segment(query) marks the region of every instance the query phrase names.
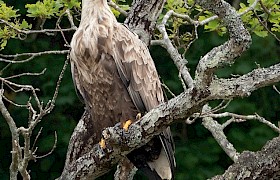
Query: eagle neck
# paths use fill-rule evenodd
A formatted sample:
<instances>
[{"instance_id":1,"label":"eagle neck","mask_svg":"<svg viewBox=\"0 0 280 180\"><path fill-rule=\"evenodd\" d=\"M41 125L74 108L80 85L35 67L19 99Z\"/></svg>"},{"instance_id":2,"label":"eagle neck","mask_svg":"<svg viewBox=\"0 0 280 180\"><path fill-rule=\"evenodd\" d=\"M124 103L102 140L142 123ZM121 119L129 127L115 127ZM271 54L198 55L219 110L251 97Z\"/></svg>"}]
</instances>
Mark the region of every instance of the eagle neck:
<instances>
[{"instance_id":1,"label":"eagle neck","mask_svg":"<svg viewBox=\"0 0 280 180\"><path fill-rule=\"evenodd\" d=\"M89 22L93 20L94 19L100 19L104 18L102 16L106 14L107 15L109 14L114 16L111 12L110 8L107 3L107 0L82 0L82 8L81 19L81 23L85 22Z\"/></svg>"}]
</instances>

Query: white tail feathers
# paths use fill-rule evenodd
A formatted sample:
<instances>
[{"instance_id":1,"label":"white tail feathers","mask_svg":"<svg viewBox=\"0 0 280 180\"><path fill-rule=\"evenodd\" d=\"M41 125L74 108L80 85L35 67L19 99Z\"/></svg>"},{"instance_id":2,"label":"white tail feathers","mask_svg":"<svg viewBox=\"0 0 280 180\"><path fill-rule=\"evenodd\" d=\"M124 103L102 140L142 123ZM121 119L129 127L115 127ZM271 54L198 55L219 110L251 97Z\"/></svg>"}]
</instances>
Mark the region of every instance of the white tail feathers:
<instances>
[{"instance_id":1,"label":"white tail feathers","mask_svg":"<svg viewBox=\"0 0 280 180\"><path fill-rule=\"evenodd\" d=\"M152 162L148 162L148 164L152 170L155 170L159 176L163 179L170 180L172 179L172 173L169 162L167 158L166 154L164 150L162 147L161 152L158 158Z\"/></svg>"}]
</instances>

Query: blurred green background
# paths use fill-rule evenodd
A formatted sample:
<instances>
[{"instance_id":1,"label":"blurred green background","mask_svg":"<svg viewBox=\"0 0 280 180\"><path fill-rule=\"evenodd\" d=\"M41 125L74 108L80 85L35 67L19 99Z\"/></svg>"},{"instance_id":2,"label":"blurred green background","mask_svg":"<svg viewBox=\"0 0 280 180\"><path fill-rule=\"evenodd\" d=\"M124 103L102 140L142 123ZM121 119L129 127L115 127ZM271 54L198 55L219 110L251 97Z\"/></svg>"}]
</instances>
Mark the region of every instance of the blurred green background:
<instances>
[{"instance_id":1,"label":"blurred green background","mask_svg":"<svg viewBox=\"0 0 280 180\"><path fill-rule=\"evenodd\" d=\"M54 152L50 155L35 162L31 161L27 169L31 171L31 177L34 179L53 179L59 176L63 168L69 139L74 128L82 114L84 109L82 104L77 97L73 85L70 72L70 66L64 76L57 100L55 108L52 113L43 118L42 122L36 128L33 135L33 141L41 126L43 128L42 133L36 145L38 148L37 155L44 155L50 151L54 142L54 133L57 132L58 138L57 146ZM176 144L176 152L177 166L175 180L186 180L188 179L199 180L209 178L215 175L223 173L232 162L215 141L209 132L201 125L201 121L197 120L193 125L186 125L184 122L172 124L172 128L174 137ZM52 97L59 74L66 58L66 55L50 55L39 57L27 63L19 64L13 64L6 69L1 76L4 77L25 72L41 72L44 68L48 68L45 74L37 77L22 77L13 81L24 84L32 84L33 86L41 89L39 94L41 99L46 103ZM273 37L261 38L253 36L253 43L251 47L233 66L219 70L216 76L223 77L230 77L230 74L241 75L250 71L259 66L266 67L279 62L280 52L280 48L279 43ZM247 115L257 113L276 124L279 120L280 112L280 95L275 92L271 87L266 87L252 93L250 97L242 99L240 98L234 99L226 109L226 111ZM258 122L252 121L242 123L233 124L226 128L225 132L229 139L240 153L245 150L258 151L264 144L268 140L278 135L268 127ZM63 40L60 34L53 36L48 36L40 34L36 36L29 36L25 41L15 40L10 40L6 48L0 53L5 54L13 54L27 52L35 52L47 50L58 50L65 49ZM182 92L182 87L178 78L178 71L169 57L167 52L159 46L149 48L153 57L160 75L165 84L177 95ZM214 32L204 32L203 29L199 29L199 39L194 43L186 54L187 62L193 76L194 71L199 59L212 48L224 42L227 37L220 37ZM0 179L9 179L9 167L11 160L11 137L8 126L2 116L0 116ZM24 109L15 107L9 103L5 103L18 126L26 126L27 122L28 111ZM29 94L24 92L15 94L15 93L7 90L5 95L10 99L20 104L24 104L28 100ZM37 1L33 0L25 1L10 0L6 4L13 6L17 9L20 9L20 13L25 14L24 4L28 3L33 3ZM54 27L55 20L47 20L45 27L50 28ZM73 32L65 33L66 39L70 42ZM99 179L112 179L112 173ZM26 17L29 23L34 21L33 28L36 24L36 20ZM215 106L222 101L214 101L209 104ZM138 174L134 179L142 179L142 176ZM7 64L1 63L0 62L0 70ZM224 121L226 119L221 119L220 122ZM277 87L280 89L279 82ZM65 28L67 24L65 21Z\"/></svg>"}]
</instances>

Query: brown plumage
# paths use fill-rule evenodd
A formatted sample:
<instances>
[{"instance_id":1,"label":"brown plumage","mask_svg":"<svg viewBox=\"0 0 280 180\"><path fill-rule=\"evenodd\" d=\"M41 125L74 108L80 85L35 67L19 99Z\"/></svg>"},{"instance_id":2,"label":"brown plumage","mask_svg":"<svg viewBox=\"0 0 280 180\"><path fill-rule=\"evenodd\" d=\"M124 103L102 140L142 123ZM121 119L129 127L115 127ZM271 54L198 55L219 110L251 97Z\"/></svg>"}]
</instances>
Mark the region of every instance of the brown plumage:
<instances>
[{"instance_id":1,"label":"brown plumage","mask_svg":"<svg viewBox=\"0 0 280 180\"><path fill-rule=\"evenodd\" d=\"M123 25L117 22L108 5L106 0L82 0L82 15L80 24L78 29L75 33L71 42L71 67L73 79L77 89L86 106L86 110L90 113L93 125L94 132L97 136L95 144L100 140L102 130L107 127L112 126L119 122L124 122L129 119L134 120L138 112L145 113L165 101L159 79L154 63L145 44L136 35L131 32ZM149 143L145 146L132 152L128 157L136 167L143 170L150 179L171 179L175 165L173 143L169 128L160 135L156 137Z\"/></svg>"}]
</instances>

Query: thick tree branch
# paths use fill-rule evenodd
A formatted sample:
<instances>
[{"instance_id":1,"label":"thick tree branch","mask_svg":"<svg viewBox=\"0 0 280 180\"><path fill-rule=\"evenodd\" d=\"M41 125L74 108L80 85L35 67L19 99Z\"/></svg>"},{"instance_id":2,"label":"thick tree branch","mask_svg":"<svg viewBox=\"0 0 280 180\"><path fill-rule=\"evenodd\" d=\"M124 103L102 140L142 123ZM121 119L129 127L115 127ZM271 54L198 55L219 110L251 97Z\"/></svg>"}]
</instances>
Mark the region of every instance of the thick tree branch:
<instances>
[{"instance_id":1,"label":"thick tree branch","mask_svg":"<svg viewBox=\"0 0 280 180\"><path fill-rule=\"evenodd\" d=\"M218 46L213 49L208 53L200 60L196 70L196 74L195 78L197 87L200 86L200 89L206 88L210 84L212 80L214 71L218 68L227 65L234 63L235 58L241 55L249 46L251 42L251 38L250 35L243 25L242 21L237 13L234 8L224 1L218 0L212 1L200 0L195 1L205 9L214 12L222 20L224 24L227 28L230 35L230 39L222 45Z\"/></svg>"},{"instance_id":2,"label":"thick tree branch","mask_svg":"<svg viewBox=\"0 0 280 180\"><path fill-rule=\"evenodd\" d=\"M223 180L234 179L238 180L253 179L279 179L280 175L280 137L276 137L270 141L263 147L261 151L255 152L245 151L240 154L238 161L229 167L223 175L219 175L210 179L213 180Z\"/></svg>"},{"instance_id":3,"label":"thick tree branch","mask_svg":"<svg viewBox=\"0 0 280 180\"><path fill-rule=\"evenodd\" d=\"M280 64L276 64L276 65L266 68L262 68L256 69L249 73L244 75L237 78L225 79L214 79L210 85L209 84L209 89L211 92L212 96L217 98L224 99L230 99L237 96L241 97L245 97L250 95L252 91L262 87L275 84L275 83L280 81Z\"/></svg>"}]
</instances>

